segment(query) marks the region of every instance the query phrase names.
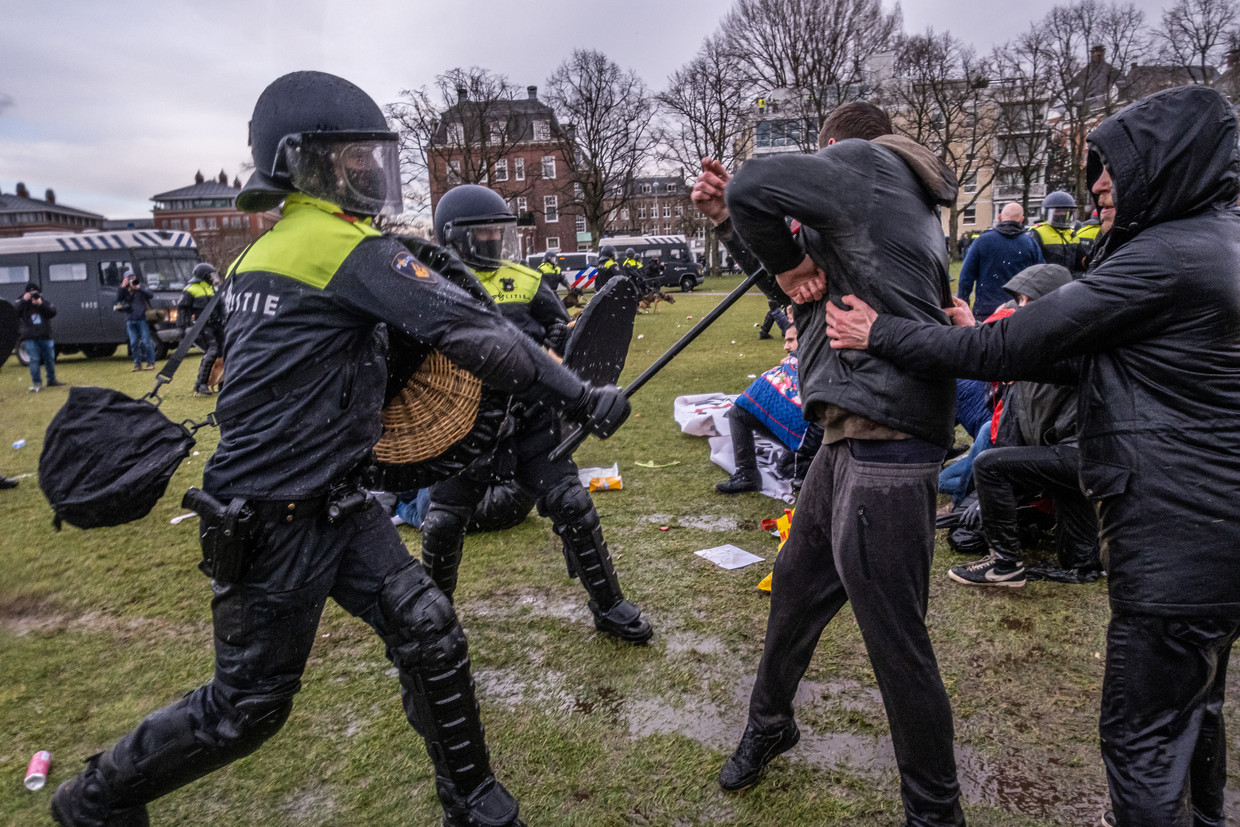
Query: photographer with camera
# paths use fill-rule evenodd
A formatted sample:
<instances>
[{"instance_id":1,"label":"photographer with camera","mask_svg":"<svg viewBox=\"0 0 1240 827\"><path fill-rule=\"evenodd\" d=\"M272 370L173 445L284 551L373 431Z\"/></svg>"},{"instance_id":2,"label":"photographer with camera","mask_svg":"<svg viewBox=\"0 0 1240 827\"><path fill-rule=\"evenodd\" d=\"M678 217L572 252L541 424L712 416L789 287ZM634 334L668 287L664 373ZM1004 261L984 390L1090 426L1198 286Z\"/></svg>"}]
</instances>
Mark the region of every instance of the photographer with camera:
<instances>
[{"instance_id":1,"label":"photographer with camera","mask_svg":"<svg viewBox=\"0 0 1240 827\"><path fill-rule=\"evenodd\" d=\"M129 350L134 363L133 371L151 370L155 368L155 352L150 330L146 318L154 298L153 293L144 287L140 276L127 270L117 294L115 310L126 314L126 324L129 341Z\"/></svg>"},{"instance_id":2,"label":"photographer with camera","mask_svg":"<svg viewBox=\"0 0 1240 827\"><path fill-rule=\"evenodd\" d=\"M56 379L54 342L52 338L50 320L57 312L53 304L42 297L39 286L32 282L26 285L26 290L15 305L19 320L19 336L29 357L29 367L32 379L31 392L38 392L42 389L40 366L46 371L48 388L65 384Z\"/></svg>"}]
</instances>

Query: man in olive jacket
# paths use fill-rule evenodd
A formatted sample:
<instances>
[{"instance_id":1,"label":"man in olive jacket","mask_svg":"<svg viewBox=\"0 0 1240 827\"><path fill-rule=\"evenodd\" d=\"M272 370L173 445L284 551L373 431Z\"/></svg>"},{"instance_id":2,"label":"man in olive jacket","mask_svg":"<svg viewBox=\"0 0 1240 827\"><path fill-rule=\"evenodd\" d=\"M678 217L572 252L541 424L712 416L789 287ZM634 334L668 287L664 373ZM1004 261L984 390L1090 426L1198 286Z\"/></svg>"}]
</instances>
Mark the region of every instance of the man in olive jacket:
<instances>
[{"instance_id":1,"label":"man in olive jacket","mask_svg":"<svg viewBox=\"0 0 1240 827\"><path fill-rule=\"evenodd\" d=\"M827 312L834 347L859 348L925 375L957 375L988 379L1078 377L1082 489L1097 505L1111 604L1100 728L1116 823L1123 825L1222 825L1226 754L1222 709L1227 660L1240 628L1240 378L1240 220L1233 208L1240 193L1236 114L1219 94L1203 87L1182 87L1153 94L1112 116L1090 134L1087 173L1104 228L1113 223L1088 274L1002 321L978 327L937 326L875 313L850 295Z\"/></svg>"}]
</instances>

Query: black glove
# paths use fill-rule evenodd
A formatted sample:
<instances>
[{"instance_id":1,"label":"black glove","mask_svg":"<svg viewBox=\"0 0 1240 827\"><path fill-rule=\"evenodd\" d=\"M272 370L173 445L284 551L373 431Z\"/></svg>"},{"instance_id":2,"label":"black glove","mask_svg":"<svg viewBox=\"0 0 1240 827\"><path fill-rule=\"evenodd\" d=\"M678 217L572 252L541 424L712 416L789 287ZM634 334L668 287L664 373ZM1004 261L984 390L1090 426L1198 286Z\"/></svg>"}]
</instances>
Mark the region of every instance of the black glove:
<instances>
[{"instance_id":1,"label":"black glove","mask_svg":"<svg viewBox=\"0 0 1240 827\"><path fill-rule=\"evenodd\" d=\"M585 425L590 432L604 440L614 434L627 418L630 412L630 403L619 388L613 385L595 387L587 384L585 392L575 408L568 412L569 418Z\"/></svg>"},{"instance_id":2,"label":"black glove","mask_svg":"<svg viewBox=\"0 0 1240 827\"><path fill-rule=\"evenodd\" d=\"M544 344L556 353L562 356L564 352L570 331L568 327L565 323L557 321L551 325L547 332L544 340Z\"/></svg>"},{"instance_id":3,"label":"black glove","mask_svg":"<svg viewBox=\"0 0 1240 827\"><path fill-rule=\"evenodd\" d=\"M979 500L973 500L962 512L960 516L958 525L975 531L979 529L982 523L981 505Z\"/></svg>"}]
</instances>

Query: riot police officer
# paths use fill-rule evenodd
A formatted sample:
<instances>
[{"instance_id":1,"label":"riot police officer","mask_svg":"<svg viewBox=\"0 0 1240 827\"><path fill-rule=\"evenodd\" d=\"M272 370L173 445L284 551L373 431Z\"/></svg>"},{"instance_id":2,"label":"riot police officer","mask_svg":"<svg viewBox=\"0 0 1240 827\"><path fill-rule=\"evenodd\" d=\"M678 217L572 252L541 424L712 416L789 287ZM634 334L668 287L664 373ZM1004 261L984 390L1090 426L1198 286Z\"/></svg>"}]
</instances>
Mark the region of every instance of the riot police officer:
<instances>
[{"instance_id":1,"label":"riot police officer","mask_svg":"<svg viewBox=\"0 0 1240 827\"><path fill-rule=\"evenodd\" d=\"M215 284L216 270L210 263L202 262L195 266L189 283L183 290L178 306L177 322L183 337L215 295ZM210 386L210 372L220 352L223 335L223 308L217 303L212 315L200 332L195 342L205 352L199 367L193 396L205 396L213 393Z\"/></svg>"},{"instance_id":2,"label":"riot police officer","mask_svg":"<svg viewBox=\"0 0 1240 827\"><path fill-rule=\"evenodd\" d=\"M556 255L554 251L549 250L544 253L543 259L538 268L542 281L552 292L556 292L560 286L570 286L562 275L562 270L556 262Z\"/></svg>"},{"instance_id":3,"label":"riot police officer","mask_svg":"<svg viewBox=\"0 0 1240 827\"><path fill-rule=\"evenodd\" d=\"M1059 264L1075 274L1083 270L1078 240L1072 228L1076 206L1075 200L1069 193L1062 191L1053 191L1044 198L1040 211L1043 220L1030 229L1030 233L1040 245L1045 262Z\"/></svg>"},{"instance_id":4,"label":"riot police officer","mask_svg":"<svg viewBox=\"0 0 1240 827\"><path fill-rule=\"evenodd\" d=\"M539 514L552 519L553 529L560 538L571 576L579 577L588 594L596 629L624 641L640 644L649 640L653 631L636 606L624 598L592 499L579 481L577 465L568 457L553 462L548 455L560 442L558 415L543 406L516 405L512 410L514 433L488 462L477 462L463 473L432 488L429 509L422 525L423 563L438 586L451 597L453 593L467 527L474 510L483 497L497 463L508 453L515 461L510 464L517 484L535 497ZM483 186L468 184L449 190L438 203L433 220L438 242L455 250L473 270L502 313L533 341L561 350L563 341L555 333L563 329L568 317L561 303L541 284L538 274L509 260L517 250L516 221L502 197Z\"/></svg>"},{"instance_id":5,"label":"riot police officer","mask_svg":"<svg viewBox=\"0 0 1240 827\"><path fill-rule=\"evenodd\" d=\"M424 739L434 765L437 791L449 827L519 825L517 802L491 772L472 680L465 637L451 604L404 547L387 516L359 491L358 476L380 434L386 376L384 325L433 348L493 386L558 407L600 433L610 433L623 420L628 405L616 388L591 389L535 347L498 315L413 256L403 244L374 230L373 217L401 212L398 142L374 100L343 78L319 72L295 72L273 81L258 99L249 129L255 171L236 201L243 211L262 212L283 204L282 220L233 263L224 285L225 342L230 374L219 396L220 439L198 493L205 570L212 573L215 673L211 682L155 713L58 789L52 800L53 817L62 825L146 825L146 803L252 752L282 727L290 711L328 597L377 631L398 674L406 717Z\"/></svg>"},{"instance_id":6,"label":"riot police officer","mask_svg":"<svg viewBox=\"0 0 1240 827\"><path fill-rule=\"evenodd\" d=\"M597 274L595 282L595 290L601 289L608 281L619 273L619 264L616 259L616 252L614 247L610 245L605 245L600 248L597 266Z\"/></svg>"},{"instance_id":7,"label":"riot police officer","mask_svg":"<svg viewBox=\"0 0 1240 827\"><path fill-rule=\"evenodd\" d=\"M621 266L626 272L640 287L644 287L644 268L641 260L637 258L635 250L630 247L625 250L625 257L621 264Z\"/></svg>"}]
</instances>

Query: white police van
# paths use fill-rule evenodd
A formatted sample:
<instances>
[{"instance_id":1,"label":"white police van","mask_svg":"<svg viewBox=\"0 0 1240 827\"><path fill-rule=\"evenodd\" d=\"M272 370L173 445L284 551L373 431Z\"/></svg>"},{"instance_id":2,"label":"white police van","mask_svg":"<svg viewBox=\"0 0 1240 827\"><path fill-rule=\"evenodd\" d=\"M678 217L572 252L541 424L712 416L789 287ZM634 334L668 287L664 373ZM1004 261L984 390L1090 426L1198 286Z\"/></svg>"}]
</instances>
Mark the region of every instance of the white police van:
<instances>
[{"instance_id":1,"label":"white police van","mask_svg":"<svg viewBox=\"0 0 1240 827\"><path fill-rule=\"evenodd\" d=\"M562 253L554 250L555 262L561 269L561 274L571 287L582 289L593 289L597 273L597 254L592 252ZM536 271L544 259L545 253L529 255L526 260L526 265Z\"/></svg>"},{"instance_id":2,"label":"white police van","mask_svg":"<svg viewBox=\"0 0 1240 827\"><path fill-rule=\"evenodd\" d=\"M654 283L660 286L679 286L685 292L689 292L702 283L703 277L701 266L696 262L684 235L657 236L653 235L638 236L620 236L603 238L599 242L599 247L612 246L615 250L617 262L623 262L626 249L632 248L637 258L647 267L655 258L664 267L657 279L647 278L647 283Z\"/></svg>"},{"instance_id":3,"label":"white police van","mask_svg":"<svg viewBox=\"0 0 1240 827\"><path fill-rule=\"evenodd\" d=\"M29 283L38 284L44 297L58 309L51 328L58 353L82 352L91 359L113 355L118 345L128 343L124 314L114 311L118 289L125 273L131 271L143 277L144 285L156 295L147 318L153 329L157 358L164 358L169 347L175 345L180 338L175 308L199 258L194 240L189 233L151 230L125 230L66 234L31 235L0 240L0 299L15 305ZM23 364L27 359L24 348L16 349Z\"/></svg>"}]
</instances>

